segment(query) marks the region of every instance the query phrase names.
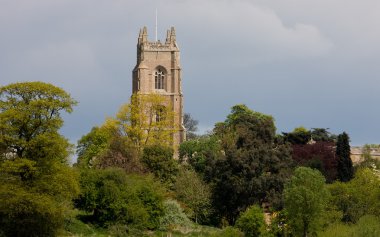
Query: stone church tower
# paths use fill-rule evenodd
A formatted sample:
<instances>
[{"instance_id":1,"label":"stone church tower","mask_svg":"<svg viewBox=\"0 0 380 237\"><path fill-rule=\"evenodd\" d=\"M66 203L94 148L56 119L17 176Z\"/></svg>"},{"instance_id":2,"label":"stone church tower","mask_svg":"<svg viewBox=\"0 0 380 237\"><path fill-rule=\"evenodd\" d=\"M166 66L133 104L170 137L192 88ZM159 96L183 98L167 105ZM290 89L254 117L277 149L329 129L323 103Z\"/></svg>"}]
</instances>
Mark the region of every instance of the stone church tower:
<instances>
[{"instance_id":1,"label":"stone church tower","mask_svg":"<svg viewBox=\"0 0 380 237\"><path fill-rule=\"evenodd\" d=\"M146 26L139 33L137 48L137 63L133 71L132 93L147 94L156 93L164 96L171 105L174 113L174 130L176 131L173 135L173 146L175 154L175 157L178 157L178 151L179 144L185 140L185 129L183 125L183 99L181 78L180 55L179 49L176 40L175 30L174 27L167 31L167 36L164 44L158 40L159 41L149 41Z\"/></svg>"}]
</instances>

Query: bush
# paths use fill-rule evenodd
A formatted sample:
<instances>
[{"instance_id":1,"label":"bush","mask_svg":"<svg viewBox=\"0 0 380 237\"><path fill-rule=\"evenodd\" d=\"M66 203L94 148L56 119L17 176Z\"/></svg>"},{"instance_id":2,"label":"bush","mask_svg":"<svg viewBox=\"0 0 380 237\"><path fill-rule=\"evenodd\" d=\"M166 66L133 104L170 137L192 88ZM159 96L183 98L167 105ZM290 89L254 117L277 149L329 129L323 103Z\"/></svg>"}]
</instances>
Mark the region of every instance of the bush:
<instances>
[{"instance_id":1,"label":"bush","mask_svg":"<svg viewBox=\"0 0 380 237\"><path fill-rule=\"evenodd\" d=\"M183 211L183 210L177 201L173 200L166 200L164 203L164 214L160 219L160 229L165 230L171 229L173 227L178 226L187 227L185 226L190 226L192 223Z\"/></svg>"},{"instance_id":2,"label":"bush","mask_svg":"<svg viewBox=\"0 0 380 237\"><path fill-rule=\"evenodd\" d=\"M362 217L361 217L357 223L354 227L353 234L353 236L360 237L376 237L380 236L380 218L377 217L372 215L366 215Z\"/></svg>"},{"instance_id":3,"label":"bush","mask_svg":"<svg viewBox=\"0 0 380 237\"><path fill-rule=\"evenodd\" d=\"M219 232L210 236L214 237L244 237L244 234L239 230L230 226L225 228Z\"/></svg>"},{"instance_id":4,"label":"bush","mask_svg":"<svg viewBox=\"0 0 380 237\"><path fill-rule=\"evenodd\" d=\"M257 237L261 235L261 233L265 232L265 224L263 212L261 208L257 205L252 205L244 212L243 212L237 220L235 226L240 229L244 233L246 237Z\"/></svg>"},{"instance_id":5,"label":"bush","mask_svg":"<svg viewBox=\"0 0 380 237\"><path fill-rule=\"evenodd\" d=\"M164 214L163 205L163 190L159 183L155 182L150 176L128 175L121 169L108 169L104 170L86 170L82 172L80 181L82 189L80 197L76 202L78 207L83 210L94 213L92 217L95 222L103 226L107 226L117 224L127 224L128 227L140 229L155 229L159 227L159 218Z\"/></svg>"},{"instance_id":6,"label":"bush","mask_svg":"<svg viewBox=\"0 0 380 237\"><path fill-rule=\"evenodd\" d=\"M79 187L75 174L70 167L60 164L51 164L49 168L45 170L37 166L36 162L25 159L18 159L10 160L0 163L0 231L6 236L54 236L57 232L64 224L64 220L71 207L71 200L79 193Z\"/></svg>"}]
</instances>

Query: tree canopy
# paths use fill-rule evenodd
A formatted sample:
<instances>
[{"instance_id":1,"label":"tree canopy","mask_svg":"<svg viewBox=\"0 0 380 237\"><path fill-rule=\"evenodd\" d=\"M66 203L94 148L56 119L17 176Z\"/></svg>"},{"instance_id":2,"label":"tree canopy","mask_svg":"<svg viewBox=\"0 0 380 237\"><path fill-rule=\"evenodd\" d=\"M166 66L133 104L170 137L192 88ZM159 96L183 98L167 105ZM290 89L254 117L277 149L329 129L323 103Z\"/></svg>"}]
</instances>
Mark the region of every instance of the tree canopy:
<instances>
[{"instance_id":1,"label":"tree canopy","mask_svg":"<svg viewBox=\"0 0 380 237\"><path fill-rule=\"evenodd\" d=\"M0 88L0 145L3 149L0 158L0 235L13 236L54 236L64 223L64 219L71 208L71 201L79 192L79 188L77 174L67 164L70 145L66 139L57 132L64 122L60 115L61 111L71 112L76 102L63 90L50 84L39 82L14 83Z\"/></svg>"},{"instance_id":2,"label":"tree canopy","mask_svg":"<svg viewBox=\"0 0 380 237\"><path fill-rule=\"evenodd\" d=\"M305 167L298 167L295 171L294 175L286 185L284 190L285 204L285 208L292 228L296 236L302 236L306 237L310 231L315 231L317 227L317 221L325 210L329 197L329 193L325 185L325 179L319 171Z\"/></svg>"},{"instance_id":3,"label":"tree canopy","mask_svg":"<svg viewBox=\"0 0 380 237\"><path fill-rule=\"evenodd\" d=\"M8 85L0 88L0 146L5 148L2 155L15 153L20 158L39 159L48 156L51 158L57 154L62 155L59 159L64 159L67 155L66 150L68 146L67 141L57 132L64 122L60 115L61 111L72 112L72 108L77 102L70 97L70 95L63 90L50 84L41 82L22 82Z\"/></svg>"},{"instance_id":4,"label":"tree canopy","mask_svg":"<svg viewBox=\"0 0 380 237\"><path fill-rule=\"evenodd\" d=\"M289 146L275 143L275 129L273 117L253 111L244 105L235 105L232 109L225 122L216 124L214 131L215 136L220 140L222 150L222 154L212 161L207 169L205 176L206 181L212 184L213 188L213 203L220 217L226 218L229 222L234 223L240 212L255 203L261 204L265 202L271 203L275 207L280 207L282 202L281 195L284 183L290 174L292 164Z\"/></svg>"}]
</instances>

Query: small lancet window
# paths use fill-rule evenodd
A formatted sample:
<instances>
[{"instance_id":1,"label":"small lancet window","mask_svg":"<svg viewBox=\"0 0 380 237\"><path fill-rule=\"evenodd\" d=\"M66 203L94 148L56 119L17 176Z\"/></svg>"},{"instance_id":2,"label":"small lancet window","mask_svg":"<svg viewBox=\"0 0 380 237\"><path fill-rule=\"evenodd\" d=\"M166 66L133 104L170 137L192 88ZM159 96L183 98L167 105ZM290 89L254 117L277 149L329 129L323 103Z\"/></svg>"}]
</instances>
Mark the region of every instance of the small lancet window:
<instances>
[{"instance_id":1,"label":"small lancet window","mask_svg":"<svg viewBox=\"0 0 380 237\"><path fill-rule=\"evenodd\" d=\"M162 69L158 69L155 73L155 89L164 89L165 75L164 71Z\"/></svg>"}]
</instances>

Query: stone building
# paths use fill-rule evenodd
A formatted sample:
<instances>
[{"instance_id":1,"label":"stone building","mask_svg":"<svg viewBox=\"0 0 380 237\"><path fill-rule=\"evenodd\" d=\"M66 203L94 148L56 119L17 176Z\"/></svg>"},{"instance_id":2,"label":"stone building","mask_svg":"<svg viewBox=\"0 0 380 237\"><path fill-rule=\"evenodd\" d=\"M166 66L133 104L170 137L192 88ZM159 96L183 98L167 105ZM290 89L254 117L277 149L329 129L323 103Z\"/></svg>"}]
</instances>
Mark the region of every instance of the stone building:
<instances>
[{"instance_id":1,"label":"stone building","mask_svg":"<svg viewBox=\"0 0 380 237\"><path fill-rule=\"evenodd\" d=\"M137 47L137 63L133 71L132 93L137 93L143 95L155 93L159 94L166 98L167 102L173 110L174 114L173 129L174 127L173 142L173 146L175 153L176 157L179 144L185 140L185 129L183 125L183 99L181 78L180 55L179 47L176 42L176 36L174 27L167 31L167 36L165 42L155 41L149 41L146 26L140 30Z\"/></svg>"}]
</instances>

